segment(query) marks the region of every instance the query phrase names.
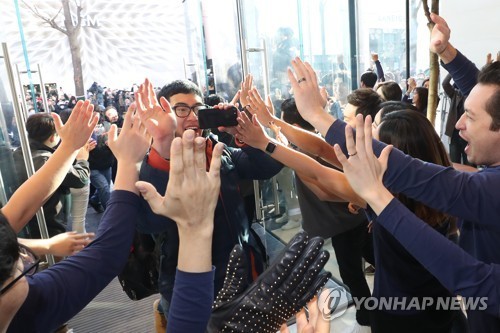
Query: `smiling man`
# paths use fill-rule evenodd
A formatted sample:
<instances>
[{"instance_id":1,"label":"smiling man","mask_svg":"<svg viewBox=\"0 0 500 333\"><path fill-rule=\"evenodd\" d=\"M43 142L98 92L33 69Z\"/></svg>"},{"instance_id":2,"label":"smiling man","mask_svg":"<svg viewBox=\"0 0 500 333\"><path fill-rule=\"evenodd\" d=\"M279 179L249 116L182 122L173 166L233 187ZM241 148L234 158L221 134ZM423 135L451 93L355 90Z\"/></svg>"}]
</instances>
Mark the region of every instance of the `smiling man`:
<instances>
[{"instance_id":1,"label":"smiling man","mask_svg":"<svg viewBox=\"0 0 500 333\"><path fill-rule=\"evenodd\" d=\"M215 295L222 287L230 252L235 244L242 244L252 265L248 278L253 279L263 271L266 255L260 240L251 227L245 212L243 200L238 187L240 179L269 179L281 170L282 165L260 150L244 145L240 148L225 147L222 157L221 174L221 187L215 212L212 254L213 264L216 268L214 288ZM140 179L152 183L160 194L164 195L169 178L170 162L170 147L174 137L181 137L186 130L193 130L195 136L206 136L206 159L209 166L213 148L217 142L217 137L198 127L198 110L208 107L203 104L203 93L193 82L185 80L177 80L161 88L156 100L151 83L145 85L150 99L144 106L141 102L137 105L139 113L147 123L148 129L153 137L153 146L141 168ZM157 240L161 249L159 287L161 295L160 312L167 316L173 288L177 263L179 242L177 227L174 221L154 213L145 202L146 215L139 227L142 232L158 234Z\"/></svg>"},{"instance_id":2,"label":"smiling man","mask_svg":"<svg viewBox=\"0 0 500 333\"><path fill-rule=\"evenodd\" d=\"M500 78L500 62L489 64L479 71L474 64L454 48L449 42L450 30L445 21L435 13L430 16L436 24L432 31L430 50L440 56L443 65L452 76L458 87L467 98L465 102L465 112L456 124L462 138L468 142L464 152L472 163L484 166L482 170L476 173L463 172L413 159L394 148L389 157L387 170L383 178L384 185L393 193L402 193L431 207L459 218L460 236L459 244L467 252L479 260L488 264L500 264L500 252L497 247L500 242ZM315 74L310 66L297 59L292 64L297 76L307 78L300 86L292 73L289 74L296 97L297 104L303 117L319 130L330 144L338 143L346 154L345 135L345 123L334 119L323 111L317 85L313 78ZM500 332L500 319L483 311L467 311L470 332ZM378 156L385 145L374 140L374 151ZM470 272L470 280L464 282L464 286L473 283L472 277L475 272ZM357 152L351 151L349 156L355 156Z\"/></svg>"}]
</instances>

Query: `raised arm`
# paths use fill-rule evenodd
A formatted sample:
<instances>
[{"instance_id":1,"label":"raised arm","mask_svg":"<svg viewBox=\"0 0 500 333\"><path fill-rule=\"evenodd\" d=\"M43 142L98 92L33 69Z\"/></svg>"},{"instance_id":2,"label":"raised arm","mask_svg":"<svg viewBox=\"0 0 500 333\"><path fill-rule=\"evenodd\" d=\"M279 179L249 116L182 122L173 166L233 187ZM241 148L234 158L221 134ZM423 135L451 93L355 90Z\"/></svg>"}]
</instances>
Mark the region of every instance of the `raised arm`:
<instances>
[{"instance_id":1,"label":"raised arm","mask_svg":"<svg viewBox=\"0 0 500 333\"><path fill-rule=\"evenodd\" d=\"M331 164L339 167L340 165L331 146L321 138L314 134L287 123L281 119L274 116L269 112L268 108L262 99L259 93L256 89L251 89L248 95L249 106L247 109L253 114L257 114L259 119L264 126L269 127L270 122L272 122L281 128L281 132L286 136L288 140L294 144L302 150L307 152L312 155L319 157Z\"/></svg>"},{"instance_id":2,"label":"raised arm","mask_svg":"<svg viewBox=\"0 0 500 333\"><path fill-rule=\"evenodd\" d=\"M371 56L376 68L378 79L379 82L385 82L385 77L383 69L381 63L380 64L378 53L372 53Z\"/></svg>"},{"instance_id":3,"label":"raised arm","mask_svg":"<svg viewBox=\"0 0 500 333\"><path fill-rule=\"evenodd\" d=\"M440 58L444 67L451 75L464 96L467 96L475 85L477 81L477 76L479 71L475 65L458 51L449 41L451 33L451 31L446 21L437 14L431 13L431 18L435 25L431 33L430 51L436 53Z\"/></svg>"},{"instance_id":4,"label":"raised arm","mask_svg":"<svg viewBox=\"0 0 500 333\"><path fill-rule=\"evenodd\" d=\"M162 158L169 159L170 155L170 146L175 136L175 131L177 123L176 118L167 100L163 97L161 97L159 103L155 95L152 83L147 78L144 83L139 87L137 101L129 106L129 111L134 111L137 107L137 112L143 123L153 138L153 142L152 147Z\"/></svg>"},{"instance_id":5,"label":"raised arm","mask_svg":"<svg viewBox=\"0 0 500 333\"><path fill-rule=\"evenodd\" d=\"M270 156L295 170L301 174L312 179L317 182L320 182L332 192L335 193L344 200L353 202L360 206L365 206L364 201L359 198L352 190L342 173L336 170L324 166L308 156L285 146L267 136L264 130L258 121L255 114L251 121L245 113L240 113L238 119L239 126L237 126L238 132L235 137L260 150L265 151L270 142L276 145L276 147Z\"/></svg>"},{"instance_id":6,"label":"raised arm","mask_svg":"<svg viewBox=\"0 0 500 333\"><path fill-rule=\"evenodd\" d=\"M346 131L347 150L351 153L348 159L336 144L335 149L347 177L354 190L363 197L378 216L375 223L379 223L399 241L412 255L416 259L448 289L454 293L466 297L482 297L480 306L486 306L485 311L496 316L500 314L500 289L497 282L500 277L500 266L495 264L489 265L479 261L442 236L427 224L419 219L398 201L392 195L383 185L382 178L387 166L387 162L390 151L390 147L385 148L379 158L374 155L372 149L371 120L369 115L364 123L360 115L356 119L356 143L354 143L352 131L349 127Z\"/></svg>"},{"instance_id":7,"label":"raised arm","mask_svg":"<svg viewBox=\"0 0 500 333\"><path fill-rule=\"evenodd\" d=\"M211 255L214 214L220 187L220 174L221 156L224 145L220 142L214 148L209 171L206 171L205 139L201 137L196 138L193 131L189 130L184 132L183 137L174 139L171 149L171 162L170 177L165 196L161 196L150 183L138 182L137 186L155 213L168 217L175 221L178 227L179 237L179 250L177 271L168 323L167 332L204 332L207 324L213 299L213 272ZM197 313L197 319L192 321L184 320L193 313Z\"/></svg>"},{"instance_id":8,"label":"raised arm","mask_svg":"<svg viewBox=\"0 0 500 333\"><path fill-rule=\"evenodd\" d=\"M288 68L288 75L294 94L297 107L301 116L316 128L320 133L324 138L330 127L336 120L333 116L325 112L323 108L324 102L319 90L316 73L309 63L305 63L299 58L295 58L292 62L293 72Z\"/></svg>"},{"instance_id":9,"label":"raised arm","mask_svg":"<svg viewBox=\"0 0 500 333\"><path fill-rule=\"evenodd\" d=\"M56 130L61 138L61 144L43 167L25 182L18 189L7 203L1 210L15 231L19 232L25 225L35 214L36 212L61 184L65 178L80 148L86 144L90 137L94 128L98 121L98 116L93 114L93 107L89 101L79 101L73 110L65 126L57 114L51 113L54 119Z\"/></svg>"}]
</instances>

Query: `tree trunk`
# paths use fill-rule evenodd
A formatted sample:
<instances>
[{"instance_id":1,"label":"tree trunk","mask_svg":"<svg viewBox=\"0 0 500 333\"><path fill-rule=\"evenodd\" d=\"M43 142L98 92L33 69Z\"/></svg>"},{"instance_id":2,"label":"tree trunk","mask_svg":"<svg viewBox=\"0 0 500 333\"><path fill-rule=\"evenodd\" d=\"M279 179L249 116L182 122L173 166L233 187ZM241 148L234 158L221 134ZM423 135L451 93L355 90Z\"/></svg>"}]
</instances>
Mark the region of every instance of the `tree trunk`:
<instances>
[{"instance_id":1,"label":"tree trunk","mask_svg":"<svg viewBox=\"0 0 500 333\"><path fill-rule=\"evenodd\" d=\"M440 68L438 56L437 54L430 52L430 70L429 91L428 100L427 117L434 126L435 122L437 108L438 104L438 89ZM431 12L439 14L439 0L432 0L432 6ZM431 32L435 24L429 19L428 27L430 32Z\"/></svg>"},{"instance_id":2,"label":"tree trunk","mask_svg":"<svg viewBox=\"0 0 500 333\"><path fill-rule=\"evenodd\" d=\"M80 46L78 41L78 37L80 32L81 22L80 14L81 10L81 6L77 6L77 24L75 28L71 18L71 13L69 4L69 0L62 0L63 9L64 15L64 23L67 33L70 49L74 74L75 91L76 97L84 96L85 92L83 78L83 71L81 57L81 51Z\"/></svg>"}]
</instances>

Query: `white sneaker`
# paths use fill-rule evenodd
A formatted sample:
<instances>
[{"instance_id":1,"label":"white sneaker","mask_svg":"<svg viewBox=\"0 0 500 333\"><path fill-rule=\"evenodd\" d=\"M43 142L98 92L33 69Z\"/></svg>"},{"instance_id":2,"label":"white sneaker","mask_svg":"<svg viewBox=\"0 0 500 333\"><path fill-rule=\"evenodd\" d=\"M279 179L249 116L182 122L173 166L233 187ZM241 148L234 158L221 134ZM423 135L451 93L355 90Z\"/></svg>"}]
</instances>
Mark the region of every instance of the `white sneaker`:
<instances>
[{"instance_id":1,"label":"white sneaker","mask_svg":"<svg viewBox=\"0 0 500 333\"><path fill-rule=\"evenodd\" d=\"M287 223L281 227L281 230L288 230L300 227L302 222L302 220L296 220L292 219L287 222L289 223Z\"/></svg>"},{"instance_id":2,"label":"white sneaker","mask_svg":"<svg viewBox=\"0 0 500 333\"><path fill-rule=\"evenodd\" d=\"M288 221L288 215L289 214L285 213L283 215L275 219L275 223L276 223L280 224Z\"/></svg>"}]
</instances>

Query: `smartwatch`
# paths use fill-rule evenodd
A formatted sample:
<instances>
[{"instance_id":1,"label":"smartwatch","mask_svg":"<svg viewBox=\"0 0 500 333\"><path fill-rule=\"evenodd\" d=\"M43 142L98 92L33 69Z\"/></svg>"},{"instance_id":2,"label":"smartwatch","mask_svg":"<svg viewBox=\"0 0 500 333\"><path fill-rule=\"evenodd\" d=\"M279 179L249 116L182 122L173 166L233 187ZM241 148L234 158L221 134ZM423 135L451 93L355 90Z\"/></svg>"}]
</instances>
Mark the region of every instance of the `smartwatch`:
<instances>
[{"instance_id":1,"label":"smartwatch","mask_svg":"<svg viewBox=\"0 0 500 333\"><path fill-rule=\"evenodd\" d=\"M265 149L265 150L268 154L272 154L276 148L277 146L276 144L270 141L267 145Z\"/></svg>"}]
</instances>

